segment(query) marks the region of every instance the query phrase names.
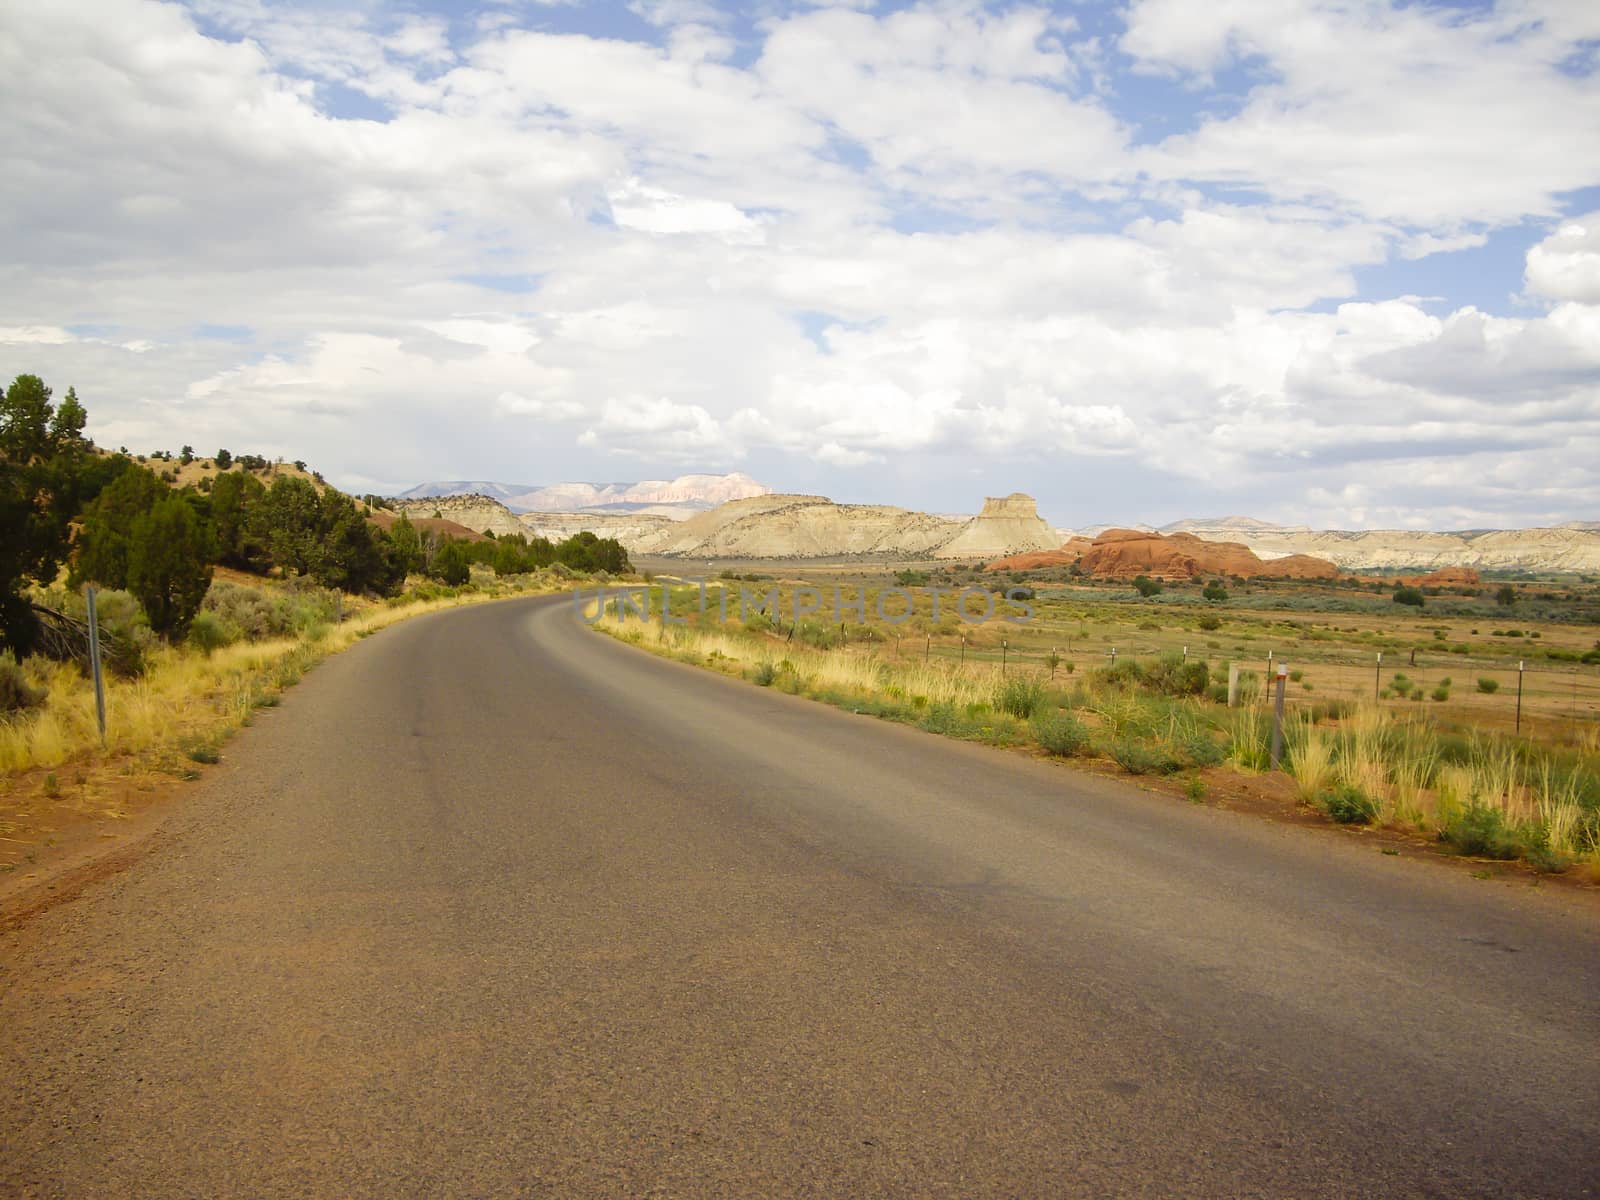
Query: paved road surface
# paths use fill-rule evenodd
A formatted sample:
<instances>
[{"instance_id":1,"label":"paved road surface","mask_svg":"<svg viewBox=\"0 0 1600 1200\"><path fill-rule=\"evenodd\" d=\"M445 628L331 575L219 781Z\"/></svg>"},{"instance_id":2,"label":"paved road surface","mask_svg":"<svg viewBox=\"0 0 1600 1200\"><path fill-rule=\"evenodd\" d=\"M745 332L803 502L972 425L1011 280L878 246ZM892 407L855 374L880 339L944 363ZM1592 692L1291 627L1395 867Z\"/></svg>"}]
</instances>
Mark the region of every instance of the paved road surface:
<instances>
[{"instance_id":1,"label":"paved road surface","mask_svg":"<svg viewBox=\"0 0 1600 1200\"><path fill-rule=\"evenodd\" d=\"M1385 857L1351 840L1194 807L1021 757L937 739L660 661L581 628L563 601L487 605L407 622L327 662L237 741L133 868L5 935L0 1000L0 1196L245 1196L1529 1196L1600 1196L1600 921L1585 900Z\"/></svg>"}]
</instances>

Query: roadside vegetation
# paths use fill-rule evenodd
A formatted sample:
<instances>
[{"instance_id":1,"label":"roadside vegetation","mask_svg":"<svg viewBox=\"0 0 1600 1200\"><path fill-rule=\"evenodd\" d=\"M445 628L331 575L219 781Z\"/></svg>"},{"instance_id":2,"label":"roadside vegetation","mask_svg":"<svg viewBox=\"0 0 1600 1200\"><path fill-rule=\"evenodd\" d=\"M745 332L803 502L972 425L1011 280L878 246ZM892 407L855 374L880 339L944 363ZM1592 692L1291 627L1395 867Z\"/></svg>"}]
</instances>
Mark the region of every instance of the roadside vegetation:
<instances>
[{"instance_id":1,"label":"roadside vegetation","mask_svg":"<svg viewBox=\"0 0 1600 1200\"><path fill-rule=\"evenodd\" d=\"M741 612L733 599L722 621L715 593L703 614L697 588L669 588L676 625L644 620L612 601L596 628L649 650L783 691L949 736L1035 751L1140 776L1175 776L1191 800L1206 796L1210 782L1269 770L1271 717L1262 684L1265 662L1243 672L1237 705L1228 706L1227 658L1188 631L1193 645L1139 654L1136 636L1123 654L1096 653L1090 628L1103 629L1108 614L1072 607L1070 621L1035 598L1038 620L1027 629L994 618L970 626L944 612L938 622L920 596L913 618L901 624L774 620L762 612ZM1543 872L1573 869L1600 883L1600 737L1592 723L1558 738L1533 738L1438 718L1454 683L1435 674L1416 701L1324 696L1305 687L1311 672L1295 669L1282 765L1299 801L1335 823L1381 827L1427 838L1464 855L1525 860ZM1494 691L1459 668L1462 692L1486 701ZM783 610L792 613L793 587L783 586ZM659 614L662 585L655 588L651 612ZM869 618L877 589L866 586ZM1408 695L1425 685L1399 682Z\"/></svg>"},{"instance_id":2,"label":"roadside vegetation","mask_svg":"<svg viewBox=\"0 0 1600 1200\"><path fill-rule=\"evenodd\" d=\"M420 532L401 514L385 529L370 517L381 498L354 500L296 466L282 475L261 456L223 452L202 464L186 446L180 455L104 454L82 436L87 414L71 390L58 405L41 379L23 374L0 395L0 798L0 870L16 864L23 826L47 810L119 814L108 798L120 781L195 773L195 764L217 762L222 742L318 660L395 621L450 605L558 589L632 569L619 544L585 533L555 544L539 537L453 539ZM97 588L98 629L105 673L106 732L102 742L90 674L86 589Z\"/></svg>"}]
</instances>

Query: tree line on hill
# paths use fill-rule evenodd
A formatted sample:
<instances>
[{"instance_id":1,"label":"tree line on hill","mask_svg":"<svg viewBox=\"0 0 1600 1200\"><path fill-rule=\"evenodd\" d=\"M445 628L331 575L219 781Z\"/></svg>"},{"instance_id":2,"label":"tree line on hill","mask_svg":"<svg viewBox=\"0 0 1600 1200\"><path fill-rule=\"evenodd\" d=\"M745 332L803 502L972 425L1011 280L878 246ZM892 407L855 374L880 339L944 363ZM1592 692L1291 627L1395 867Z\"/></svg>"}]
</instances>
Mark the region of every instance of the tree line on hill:
<instances>
[{"instance_id":1,"label":"tree line on hill","mask_svg":"<svg viewBox=\"0 0 1600 1200\"><path fill-rule=\"evenodd\" d=\"M39 612L25 594L29 585L50 586L66 565L72 587L89 583L130 592L138 599L153 631L170 641L183 637L198 611L217 563L250 573L306 576L322 586L352 593L397 595L409 574L421 573L450 586L465 585L476 562L506 576L560 564L574 571L629 571L626 551L614 541L583 532L560 543L517 535L472 543L418 530L403 513L387 531L369 520L366 507L332 488L323 489L299 476L277 476L269 486L254 475L228 470L257 456L217 454L218 475L207 480L209 488L174 488L124 453L101 455L83 433L88 414L71 388L58 405L39 376L19 374L0 397L0 647L24 656L34 648L40 633Z\"/></svg>"}]
</instances>

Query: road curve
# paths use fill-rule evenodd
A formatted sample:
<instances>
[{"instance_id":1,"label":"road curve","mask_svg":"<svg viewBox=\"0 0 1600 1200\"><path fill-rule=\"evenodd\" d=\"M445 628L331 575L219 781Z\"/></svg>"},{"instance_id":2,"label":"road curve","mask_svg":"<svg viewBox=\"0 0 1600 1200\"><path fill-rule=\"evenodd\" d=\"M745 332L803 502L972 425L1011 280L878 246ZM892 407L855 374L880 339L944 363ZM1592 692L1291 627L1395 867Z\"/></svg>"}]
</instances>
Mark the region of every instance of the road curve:
<instances>
[{"instance_id":1,"label":"road curve","mask_svg":"<svg viewBox=\"0 0 1600 1200\"><path fill-rule=\"evenodd\" d=\"M0 987L0 1195L53 1197L932 1196L1600 1196L1600 919L1587 900L1385 857L1353 840L1197 808L1029 759L839 712L648 656L582 628L565 600L464 608L402 624L328 661L241 737L162 829L153 854L5 935Z\"/></svg>"}]
</instances>

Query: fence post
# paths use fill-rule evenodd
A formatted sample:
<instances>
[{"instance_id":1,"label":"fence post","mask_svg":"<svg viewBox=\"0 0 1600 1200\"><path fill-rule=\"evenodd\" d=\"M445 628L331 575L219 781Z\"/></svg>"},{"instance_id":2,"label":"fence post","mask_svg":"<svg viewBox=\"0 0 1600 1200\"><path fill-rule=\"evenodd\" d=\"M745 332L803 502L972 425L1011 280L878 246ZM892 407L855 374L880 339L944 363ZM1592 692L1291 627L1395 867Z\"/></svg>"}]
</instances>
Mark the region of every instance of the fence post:
<instances>
[{"instance_id":1,"label":"fence post","mask_svg":"<svg viewBox=\"0 0 1600 1200\"><path fill-rule=\"evenodd\" d=\"M1518 669L1518 680L1515 733L1520 734L1520 722L1523 693L1523 677L1525 665L1525 660L1519 660Z\"/></svg>"},{"instance_id":2,"label":"fence post","mask_svg":"<svg viewBox=\"0 0 1600 1200\"><path fill-rule=\"evenodd\" d=\"M1383 656L1381 650L1377 654L1377 661L1375 671L1374 698L1376 702L1379 699L1381 687L1381 665Z\"/></svg>"},{"instance_id":3,"label":"fence post","mask_svg":"<svg viewBox=\"0 0 1600 1200\"><path fill-rule=\"evenodd\" d=\"M98 627L96 589L92 584L86 588L86 605L89 634L89 649L92 675L96 701L97 721L102 748L106 745L106 712L104 692L102 660Z\"/></svg>"},{"instance_id":4,"label":"fence post","mask_svg":"<svg viewBox=\"0 0 1600 1200\"><path fill-rule=\"evenodd\" d=\"M1003 638L1002 641L1002 676L1006 675L1008 647L1008 640Z\"/></svg>"},{"instance_id":5,"label":"fence post","mask_svg":"<svg viewBox=\"0 0 1600 1200\"><path fill-rule=\"evenodd\" d=\"M961 634L961 642L960 661L962 665L964 665L965 657L965 652L967 640L965 634Z\"/></svg>"},{"instance_id":6,"label":"fence post","mask_svg":"<svg viewBox=\"0 0 1600 1200\"><path fill-rule=\"evenodd\" d=\"M1270 752L1270 767L1274 770L1279 769L1281 763L1283 735L1282 731L1288 670L1287 663L1280 662L1277 667L1272 738Z\"/></svg>"}]
</instances>

